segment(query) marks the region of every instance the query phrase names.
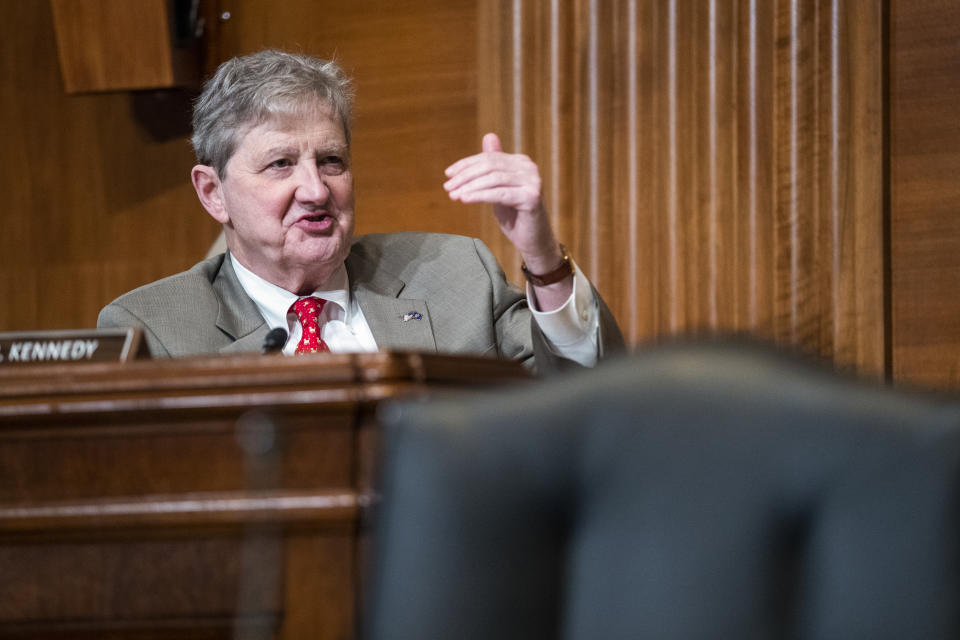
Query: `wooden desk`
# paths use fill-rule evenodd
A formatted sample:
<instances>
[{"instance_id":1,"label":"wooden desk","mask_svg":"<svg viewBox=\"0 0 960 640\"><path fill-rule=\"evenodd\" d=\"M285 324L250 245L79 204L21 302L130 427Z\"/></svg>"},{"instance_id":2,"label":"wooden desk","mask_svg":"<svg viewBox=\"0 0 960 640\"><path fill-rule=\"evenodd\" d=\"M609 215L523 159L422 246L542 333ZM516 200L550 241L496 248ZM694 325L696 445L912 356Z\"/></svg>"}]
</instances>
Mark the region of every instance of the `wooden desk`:
<instances>
[{"instance_id":1,"label":"wooden desk","mask_svg":"<svg viewBox=\"0 0 960 640\"><path fill-rule=\"evenodd\" d=\"M0 371L0 636L94 638L353 638L361 570L365 507L372 503L377 441L376 408L384 400L441 389L451 389L527 377L517 363L471 358L413 354L382 353L357 355L203 357L112 364L17 367Z\"/></svg>"}]
</instances>

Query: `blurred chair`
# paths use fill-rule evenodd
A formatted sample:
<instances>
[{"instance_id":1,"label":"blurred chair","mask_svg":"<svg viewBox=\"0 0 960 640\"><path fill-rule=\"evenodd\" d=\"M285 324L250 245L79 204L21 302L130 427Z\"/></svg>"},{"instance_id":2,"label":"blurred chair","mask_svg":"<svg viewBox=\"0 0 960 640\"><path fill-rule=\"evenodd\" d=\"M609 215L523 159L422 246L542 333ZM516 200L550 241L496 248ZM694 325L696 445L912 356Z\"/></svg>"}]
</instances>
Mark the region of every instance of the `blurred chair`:
<instances>
[{"instance_id":1,"label":"blurred chair","mask_svg":"<svg viewBox=\"0 0 960 640\"><path fill-rule=\"evenodd\" d=\"M738 346L674 346L603 365L595 370L500 395L395 406L388 417L375 569L366 605L365 636L368 640L511 639L565 638L575 640L737 638L853 639L960 639L960 404L941 398L907 394L848 380L761 349Z\"/></svg>"}]
</instances>

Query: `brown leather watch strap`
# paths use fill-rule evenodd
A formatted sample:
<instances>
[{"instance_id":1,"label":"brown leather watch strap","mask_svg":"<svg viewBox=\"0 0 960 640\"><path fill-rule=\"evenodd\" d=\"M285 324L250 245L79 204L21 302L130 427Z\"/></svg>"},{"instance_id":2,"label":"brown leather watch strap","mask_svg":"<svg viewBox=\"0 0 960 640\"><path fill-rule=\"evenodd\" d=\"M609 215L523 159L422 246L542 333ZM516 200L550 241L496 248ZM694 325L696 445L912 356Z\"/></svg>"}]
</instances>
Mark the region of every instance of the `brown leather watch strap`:
<instances>
[{"instance_id":1,"label":"brown leather watch strap","mask_svg":"<svg viewBox=\"0 0 960 640\"><path fill-rule=\"evenodd\" d=\"M572 265L565 246L562 243L560 246L563 257L561 264L555 269L545 274L536 275L530 272L524 262L521 266L521 269L526 279L535 286L546 286L560 281L573 273Z\"/></svg>"}]
</instances>

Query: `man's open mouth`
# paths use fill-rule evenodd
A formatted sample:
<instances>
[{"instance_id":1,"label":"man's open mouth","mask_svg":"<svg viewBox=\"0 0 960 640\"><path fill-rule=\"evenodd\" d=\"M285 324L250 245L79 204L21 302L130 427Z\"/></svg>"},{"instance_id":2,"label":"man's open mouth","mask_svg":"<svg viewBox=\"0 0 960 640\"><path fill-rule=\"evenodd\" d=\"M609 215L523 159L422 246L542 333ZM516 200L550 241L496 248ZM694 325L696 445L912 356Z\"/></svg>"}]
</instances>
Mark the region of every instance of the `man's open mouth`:
<instances>
[{"instance_id":1,"label":"man's open mouth","mask_svg":"<svg viewBox=\"0 0 960 640\"><path fill-rule=\"evenodd\" d=\"M334 228L335 221L335 217L325 213L319 213L311 215L305 216L297 221L296 226L309 233L326 233Z\"/></svg>"}]
</instances>

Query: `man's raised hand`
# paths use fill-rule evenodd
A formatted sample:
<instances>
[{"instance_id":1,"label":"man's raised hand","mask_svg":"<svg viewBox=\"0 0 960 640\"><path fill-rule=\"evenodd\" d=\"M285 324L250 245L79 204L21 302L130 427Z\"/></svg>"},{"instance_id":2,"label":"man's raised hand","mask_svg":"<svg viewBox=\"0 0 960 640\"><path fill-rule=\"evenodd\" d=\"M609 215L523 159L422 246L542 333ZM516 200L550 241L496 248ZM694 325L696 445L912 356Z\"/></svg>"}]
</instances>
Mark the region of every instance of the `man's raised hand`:
<instances>
[{"instance_id":1,"label":"man's raised hand","mask_svg":"<svg viewBox=\"0 0 960 640\"><path fill-rule=\"evenodd\" d=\"M533 261L546 254L556 257L557 245L542 200L541 191L542 183L537 165L526 155L504 153L498 136L489 132L483 137L481 153L461 159L447 168L444 172L449 179L443 184L451 199L467 203L489 203L494 205L494 213L503 232L522 254L525 260L529 257Z\"/></svg>"},{"instance_id":2,"label":"man's raised hand","mask_svg":"<svg viewBox=\"0 0 960 640\"><path fill-rule=\"evenodd\" d=\"M483 137L481 153L458 160L444 170L448 180L443 184L451 199L466 203L490 203L502 231L520 253L529 270L535 274L549 273L562 263L563 253L554 235L542 198L542 182L537 165L527 155L504 153L498 135L489 133ZM572 277L552 288L558 300L569 294L572 284ZM552 300L540 307L553 308ZM551 298L555 296L538 293L538 297Z\"/></svg>"}]
</instances>

